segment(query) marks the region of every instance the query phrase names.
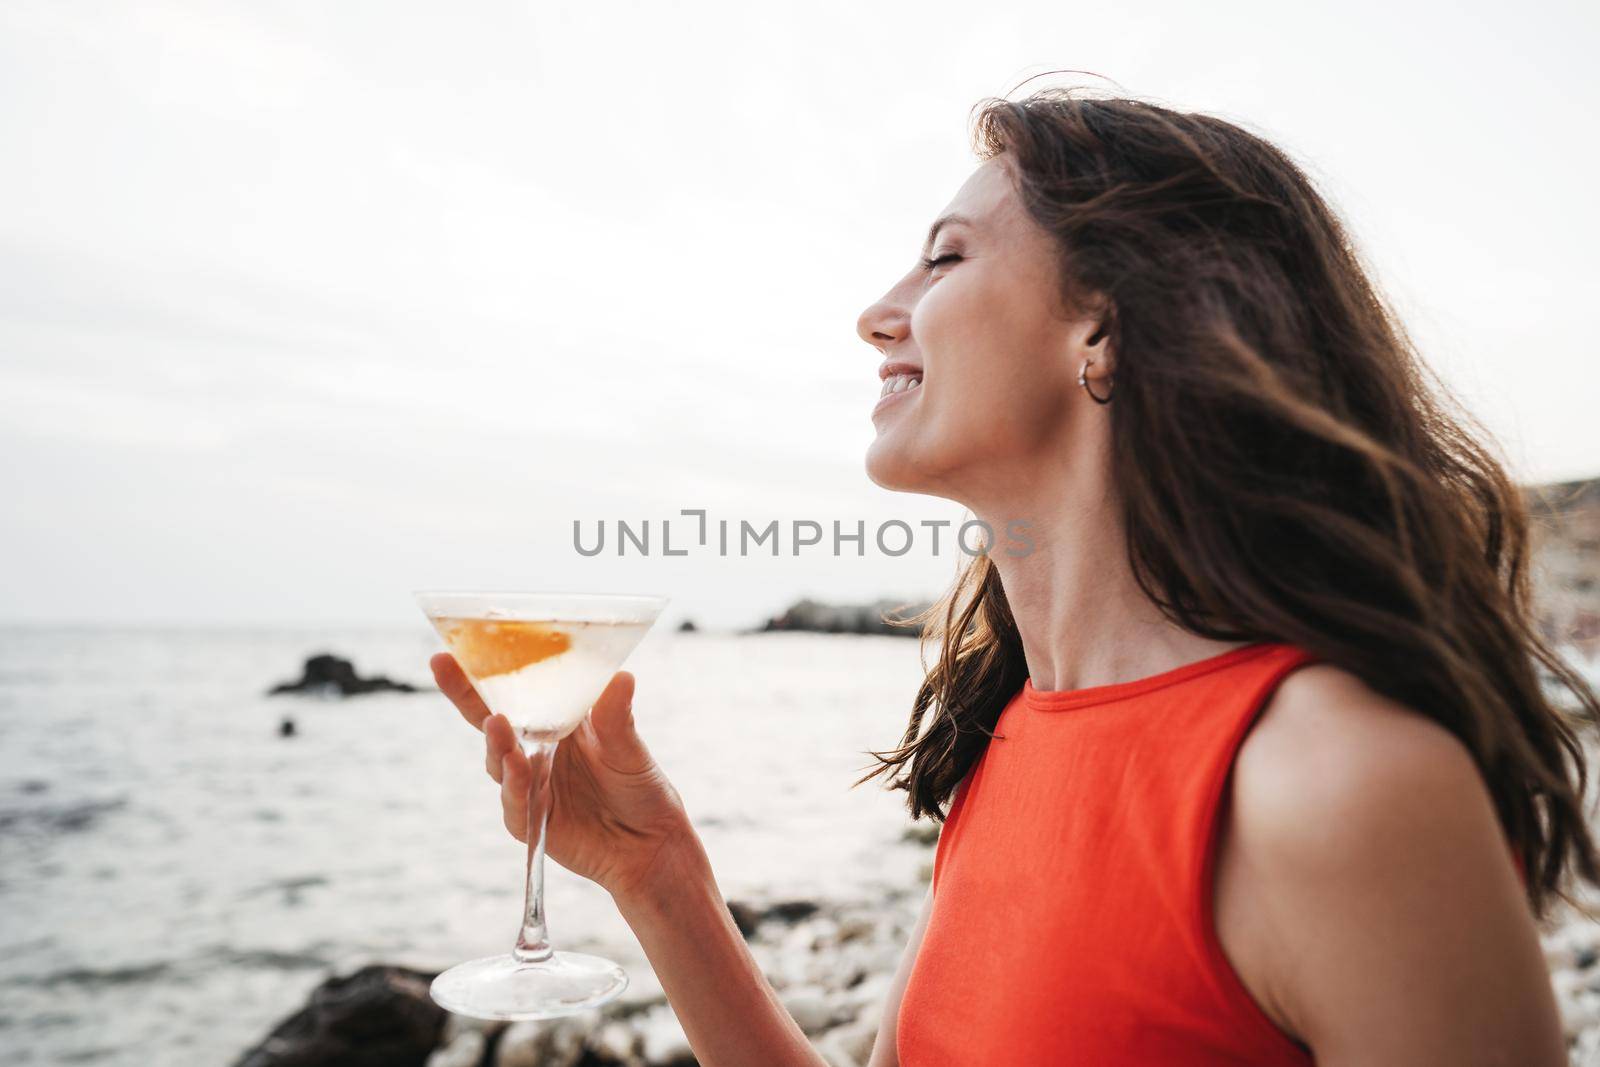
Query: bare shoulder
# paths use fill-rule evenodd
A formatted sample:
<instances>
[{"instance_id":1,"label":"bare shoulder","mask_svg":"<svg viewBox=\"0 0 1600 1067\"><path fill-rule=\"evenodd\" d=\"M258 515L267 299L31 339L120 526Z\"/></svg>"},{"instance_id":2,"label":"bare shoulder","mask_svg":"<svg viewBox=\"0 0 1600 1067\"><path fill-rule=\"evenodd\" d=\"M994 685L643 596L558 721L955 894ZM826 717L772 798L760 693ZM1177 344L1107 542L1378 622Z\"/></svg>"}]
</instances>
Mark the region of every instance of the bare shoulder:
<instances>
[{"instance_id":1,"label":"bare shoulder","mask_svg":"<svg viewBox=\"0 0 1600 1067\"><path fill-rule=\"evenodd\" d=\"M1416 710L1378 693L1347 670L1313 663L1289 673L1271 695L1236 757L1232 779L1227 834L1231 926L1244 950L1241 973L1275 1020L1314 1049L1318 1062L1489 1063L1492 1050L1517 1048L1530 1057L1502 1062L1544 1063L1560 1049L1560 1030L1538 941L1486 783L1466 746L1447 729Z\"/></svg>"},{"instance_id":2,"label":"bare shoulder","mask_svg":"<svg viewBox=\"0 0 1600 1067\"><path fill-rule=\"evenodd\" d=\"M1285 845L1304 842L1309 823L1323 827L1323 833L1348 835L1375 829L1364 823L1400 802L1450 808L1489 802L1487 790L1469 750L1451 731L1419 712L1376 691L1349 670L1317 662L1292 671L1277 685L1240 749L1235 763L1233 800L1237 813L1265 829L1295 831Z\"/></svg>"},{"instance_id":3,"label":"bare shoulder","mask_svg":"<svg viewBox=\"0 0 1600 1067\"><path fill-rule=\"evenodd\" d=\"M1402 877L1429 879L1443 892L1454 879L1481 875L1487 866L1503 867L1504 884L1518 890L1510 849L1501 832L1489 789L1466 745L1446 728L1418 711L1377 692L1348 670L1318 662L1290 672L1270 696L1236 756L1231 789L1230 841L1283 893L1320 891L1337 884L1342 892L1392 894Z\"/></svg>"}]
</instances>

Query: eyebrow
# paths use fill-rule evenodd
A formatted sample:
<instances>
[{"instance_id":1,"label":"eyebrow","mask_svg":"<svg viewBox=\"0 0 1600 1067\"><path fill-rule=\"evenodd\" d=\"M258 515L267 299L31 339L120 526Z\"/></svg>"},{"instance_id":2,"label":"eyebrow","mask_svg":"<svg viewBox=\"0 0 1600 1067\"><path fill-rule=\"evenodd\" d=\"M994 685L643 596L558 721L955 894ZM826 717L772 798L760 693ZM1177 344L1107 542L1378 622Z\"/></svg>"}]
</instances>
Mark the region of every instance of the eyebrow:
<instances>
[{"instance_id":1,"label":"eyebrow","mask_svg":"<svg viewBox=\"0 0 1600 1067\"><path fill-rule=\"evenodd\" d=\"M923 256L927 256L941 228L947 224L954 224L973 225L972 220L959 214L952 213L940 217L930 226L923 248Z\"/></svg>"}]
</instances>

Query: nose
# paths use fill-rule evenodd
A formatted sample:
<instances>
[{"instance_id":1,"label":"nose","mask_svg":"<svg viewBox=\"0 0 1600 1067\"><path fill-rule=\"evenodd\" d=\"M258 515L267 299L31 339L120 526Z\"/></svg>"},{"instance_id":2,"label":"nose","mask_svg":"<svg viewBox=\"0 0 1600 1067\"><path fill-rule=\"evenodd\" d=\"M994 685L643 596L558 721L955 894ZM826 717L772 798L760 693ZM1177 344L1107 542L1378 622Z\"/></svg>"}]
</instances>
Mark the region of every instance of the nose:
<instances>
[{"instance_id":1,"label":"nose","mask_svg":"<svg viewBox=\"0 0 1600 1067\"><path fill-rule=\"evenodd\" d=\"M907 310L891 293L868 307L859 317L857 323L857 333L866 343L880 350L903 339L909 332L910 316Z\"/></svg>"}]
</instances>

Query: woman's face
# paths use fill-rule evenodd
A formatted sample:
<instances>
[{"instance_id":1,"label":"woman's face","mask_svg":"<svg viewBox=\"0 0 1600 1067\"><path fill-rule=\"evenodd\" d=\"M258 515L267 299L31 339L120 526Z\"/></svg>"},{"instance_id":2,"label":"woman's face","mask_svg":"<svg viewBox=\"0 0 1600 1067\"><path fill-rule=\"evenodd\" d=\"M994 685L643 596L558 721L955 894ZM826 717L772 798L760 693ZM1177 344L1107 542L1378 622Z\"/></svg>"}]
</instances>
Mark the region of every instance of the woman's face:
<instances>
[{"instance_id":1,"label":"woman's face","mask_svg":"<svg viewBox=\"0 0 1600 1067\"><path fill-rule=\"evenodd\" d=\"M1102 396L1111 390L1102 374L1111 369L1106 341L1086 345L1099 326L1095 320L1069 321L1061 312L1055 247L1051 236L1032 222L1017 199L1003 154L980 165L948 204L925 252L933 267L919 263L858 318L858 334L881 353L880 380L886 390L871 413L878 433L867 454L868 477L885 488L944 496L968 504L1000 492L1062 442L1083 358L1093 358L1089 384Z\"/></svg>"}]
</instances>

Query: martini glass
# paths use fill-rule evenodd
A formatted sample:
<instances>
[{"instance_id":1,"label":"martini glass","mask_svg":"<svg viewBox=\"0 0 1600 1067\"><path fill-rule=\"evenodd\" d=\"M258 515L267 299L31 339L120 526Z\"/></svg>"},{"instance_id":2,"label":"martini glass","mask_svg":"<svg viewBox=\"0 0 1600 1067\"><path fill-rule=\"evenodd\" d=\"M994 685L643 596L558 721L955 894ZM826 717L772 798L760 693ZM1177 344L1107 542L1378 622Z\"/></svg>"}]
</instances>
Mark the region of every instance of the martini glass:
<instances>
[{"instance_id":1,"label":"martini glass","mask_svg":"<svg viewBox=\"0 0 1600 1067\"><path fill-rule=\"evenodd\" d=\"M661 597L571 594L420 592L415 597L490 711L507 717L530 764L525 907L520 932L511 953L458 964L440 974L431 985L432 998L448 1011L478 1018L502 1020L538 1020L575 1014L612 1000L627 987L627 975L616 963L597 956L553 949L548 942L543 899L543 866L551 765L559 742L579 725L591 704L655 620L667 600Z\"/></svg>"}]
</instances>

